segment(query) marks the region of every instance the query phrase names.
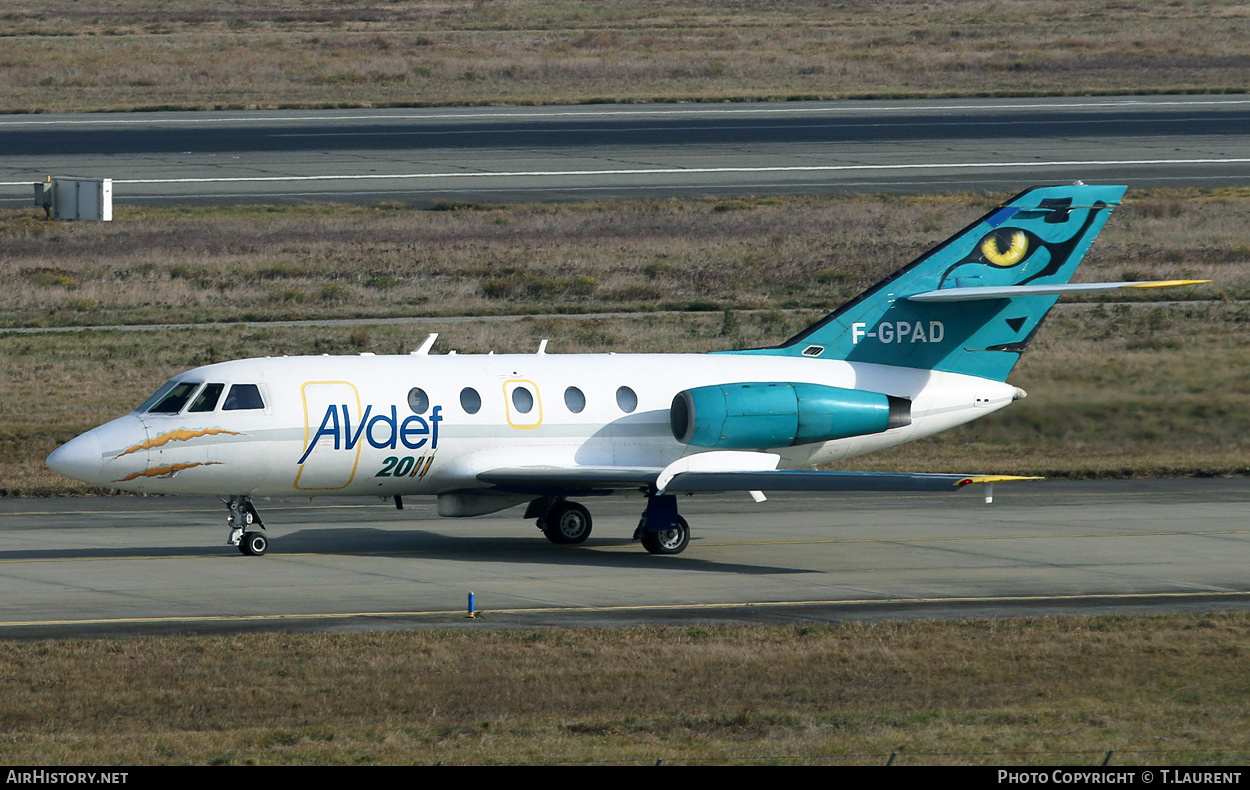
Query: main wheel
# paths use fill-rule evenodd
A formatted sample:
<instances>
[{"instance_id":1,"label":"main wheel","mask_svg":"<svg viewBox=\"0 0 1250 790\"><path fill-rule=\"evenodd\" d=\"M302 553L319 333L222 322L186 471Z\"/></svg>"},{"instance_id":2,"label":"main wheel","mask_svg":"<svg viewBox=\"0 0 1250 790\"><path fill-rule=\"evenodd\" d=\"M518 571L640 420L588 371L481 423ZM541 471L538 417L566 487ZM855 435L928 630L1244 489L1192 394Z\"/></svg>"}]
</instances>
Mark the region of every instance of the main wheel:
<instances>
[{"instance_id":1,"label":"main wheel","mask_svg":"<svg viewBox=\"0 0 1250 790\"><path fill-rule=\"evenodd\" d=\"M643 545L649 553L660 555L674 555L683 552L687 546L690 538L689 526L685 519L679 516L677 528L657 531L645 531L641 539Z\"/></svg>"},{"instance_id":2,"label":"main wheel","mask_svg":"<svg viewBox=\"0 0 1250 790\"><path fill-rule=\"evenodd\" d=\"M554 544L579 544L585 542L591 534L592 520L589 511L582 505L572 502L559 502L550 509L544 521L543 529L544 535Z\"/></svg>"},{"instance_id":3,"label":"main wheel","mask_svg":"<svg viewBox=\"0 0 1250 790\"><path fill-rule=\"evenodd\" d=\"M268 539L263 533L257 532L248 532L243 535L239 545L239 549L243 554L253 556L261 556L266 553L268 546Z\"/></svg>"}]
</instances>

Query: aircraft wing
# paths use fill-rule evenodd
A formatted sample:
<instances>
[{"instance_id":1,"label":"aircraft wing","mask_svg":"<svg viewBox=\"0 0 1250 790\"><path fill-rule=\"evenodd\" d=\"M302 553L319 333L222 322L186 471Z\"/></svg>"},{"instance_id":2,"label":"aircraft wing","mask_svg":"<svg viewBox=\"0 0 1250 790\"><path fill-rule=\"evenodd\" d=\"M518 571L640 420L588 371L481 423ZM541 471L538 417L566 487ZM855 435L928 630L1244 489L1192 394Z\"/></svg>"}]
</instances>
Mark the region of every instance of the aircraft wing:
<instances>
[{"instance_id":1,"label":"aircraft wing","mask_svg":"<svg viewBox=\"0 0 1250 790\"><path fill-rule=\"evenodd\" d=\"M1040 478L1009 476L942 474L775 470L771 471L710 473L706 472L689 472L675 475L665 488L665 493L753 490L766 491L901 491L940 492L955 491L967 485Z\"/></svg>"},{"instance_id":2,"label":"aircraft wing","mask_svg":"<svg viewBox=\"0 0 1250 790\"><path fill-rule=\"evenodd\" d=\"M669 476L664 474L665 469L654 467L581 466L572 468L552 467L501 468L478 473L477 479L503 491L540 495L572 495L635 488L645 489L656 487L660 478L667 477L661 493L669 494L703 492L748 491L824 491L828 492L879 491L952 492L969 485L1040 478L985 475L824 471L754 470L683 471Z\"/></svg>"}]
</instances>

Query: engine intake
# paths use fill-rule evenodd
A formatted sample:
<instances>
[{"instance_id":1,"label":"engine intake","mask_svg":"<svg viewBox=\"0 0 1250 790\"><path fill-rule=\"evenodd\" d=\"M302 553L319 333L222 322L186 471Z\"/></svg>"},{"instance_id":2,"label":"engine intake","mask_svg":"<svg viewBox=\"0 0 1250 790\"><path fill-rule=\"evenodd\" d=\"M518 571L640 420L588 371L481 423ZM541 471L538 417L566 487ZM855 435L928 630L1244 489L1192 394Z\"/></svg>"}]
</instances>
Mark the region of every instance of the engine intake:
<instances>
[{"instance_id":1,"label":"engine intake","mask_svg":"<svg viewBox=\"0 0 1250 790\"><path fill-rule=\"evenodd\" d=\"M910 400L873 392L805 383L771 382L750 382L699 387L682 391L674 397L670 412L671 429L676 440L685 444L706 448L747 450L794 446L875 433L910 424Z\"/></svg>"}]
</instances>

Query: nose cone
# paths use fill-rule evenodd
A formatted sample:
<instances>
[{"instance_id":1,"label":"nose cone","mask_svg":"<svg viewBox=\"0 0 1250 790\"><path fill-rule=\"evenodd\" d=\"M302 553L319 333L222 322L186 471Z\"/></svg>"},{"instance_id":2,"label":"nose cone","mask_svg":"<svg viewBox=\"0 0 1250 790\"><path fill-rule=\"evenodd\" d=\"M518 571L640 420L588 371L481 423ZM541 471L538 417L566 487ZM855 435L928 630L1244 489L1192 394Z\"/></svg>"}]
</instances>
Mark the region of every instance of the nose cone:
<instances>
[{"instance_id":1,"label":"nose cone","mask_svg":"<svg viewBox=\"0 0 1250 790\"><path fill-rule=\"evenodd\" d=\"M62 475L87 483L116 488L126 477L145 470L148 457L146 446L146 430L141 420L135 415L126 415L96 428L71 440L53 452L46 461L48 467Z\"/></svg>"},{"instance_id":2,"label":"nose cone","mask_svg":"<svg viewBox=\"0 0 1250 790\"><path fill-rule=\"evenodd\" d=\"M54 471L67 477L87 483L99 484L103 463L99 437L96 431L90 431L71 440L55 450L46 460L47 466Z\"/></svg>"}]
</instances>

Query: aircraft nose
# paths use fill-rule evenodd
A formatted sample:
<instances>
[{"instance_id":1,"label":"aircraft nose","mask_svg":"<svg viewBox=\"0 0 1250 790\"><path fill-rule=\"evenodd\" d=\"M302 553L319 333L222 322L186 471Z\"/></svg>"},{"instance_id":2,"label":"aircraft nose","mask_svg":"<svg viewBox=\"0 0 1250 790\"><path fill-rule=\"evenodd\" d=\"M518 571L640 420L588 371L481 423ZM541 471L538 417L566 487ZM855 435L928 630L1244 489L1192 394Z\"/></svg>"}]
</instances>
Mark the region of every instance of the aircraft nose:
<instances>
[{"instance_id":1,"label":"aircraft nose","mask_svg":"<svg viewBox=\"0 0 1250 790\"><path fill-rule=\"evenodd\" d=\"M99 438L95 431L90 431L71 440L53 451L46 460L46 465L58 474L87 483L98 483L103 462Z\"/></svg>"}]
</instances>

